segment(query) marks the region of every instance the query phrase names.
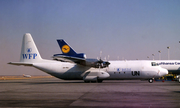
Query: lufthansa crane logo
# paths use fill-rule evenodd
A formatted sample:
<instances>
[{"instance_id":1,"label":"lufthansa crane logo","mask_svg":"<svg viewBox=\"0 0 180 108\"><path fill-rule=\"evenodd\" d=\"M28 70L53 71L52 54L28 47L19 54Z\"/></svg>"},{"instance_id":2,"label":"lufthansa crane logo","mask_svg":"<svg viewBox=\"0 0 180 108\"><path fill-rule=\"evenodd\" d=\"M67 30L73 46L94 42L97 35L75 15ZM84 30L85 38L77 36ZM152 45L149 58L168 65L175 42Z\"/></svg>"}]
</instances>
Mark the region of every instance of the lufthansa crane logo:
<instances>
[{"instance_id":1,"label":"lufthansa crane logo","mask_svg":"<svg viewBox=\"0 0 180 108\"><path fill-rule=\"evenodd\" d=\"M64 45L62 48L62 52L64 53L68 53L70 51L70 47L68 45Z\"/></svg>"}]
</instances>

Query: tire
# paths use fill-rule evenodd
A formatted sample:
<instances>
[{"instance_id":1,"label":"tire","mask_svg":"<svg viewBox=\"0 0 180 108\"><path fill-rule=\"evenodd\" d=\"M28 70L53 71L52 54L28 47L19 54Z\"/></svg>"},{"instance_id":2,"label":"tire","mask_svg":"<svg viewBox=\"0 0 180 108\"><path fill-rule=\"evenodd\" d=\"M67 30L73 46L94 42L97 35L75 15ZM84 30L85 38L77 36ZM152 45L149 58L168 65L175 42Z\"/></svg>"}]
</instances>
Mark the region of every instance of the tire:
<instances>
[{"instance_id":1,"label":"tire","mask_svg":"<svg viewBox=\"0 0 180 108\"><path fill-rule=\"evenodd\" d=\"M89 81L92 83L96 83L96 81Z\"/></svg>"},{"instance_id":2,"label":"tire","mask_svg":"<svg viewBox=\"0 0 180 108\"><path fill-rule=\"evenodd\" d=\"M153 83L153 79L149 79L148 81L149 83Z\"/></svg>"},{"instance_id":3,"label":"tire","mask_svg":"<svg viewBox=\"0 0 180 108\"><path fill-rule=\"evenodd\" d=\"M180 83L180 78L178 78L178 82Z\"/></svg>"},{"instance_id":4,"label":"tire","mask_svg":"<svg viewBox=\"0 0 180 108\"><path fill-rule=\"evenodd\" d=\"M97 80L98 83L102 83L104 81L102 80Z\"/></svg>"},{"instance_id":5,"label":"tire","mask_svg":"<svg viewBox=\"0 0 180 108\"><path fill-rule=\"evenodd\" d=\"M84 80L85 83L90 83L90 81L88 81Z\"/></svg>"}]
</instances>

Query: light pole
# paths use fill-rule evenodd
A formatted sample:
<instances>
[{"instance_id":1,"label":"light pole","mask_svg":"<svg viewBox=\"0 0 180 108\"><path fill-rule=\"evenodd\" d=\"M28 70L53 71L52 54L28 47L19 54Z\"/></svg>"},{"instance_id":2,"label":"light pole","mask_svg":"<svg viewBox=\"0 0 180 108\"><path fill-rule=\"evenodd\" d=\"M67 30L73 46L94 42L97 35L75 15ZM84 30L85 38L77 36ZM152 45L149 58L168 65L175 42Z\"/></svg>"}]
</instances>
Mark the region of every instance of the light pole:
<instances>
[{"instance_id":1,"label":"light pole","mask_svg":"<svg viewBox=\"0 0 180 108\"><path fill-rule=\"evenodd\" d=\"M168 51L168 59L169 61L170 57L169 51L170 47L167 47Z\"/></svg>"},{"instance_id":2,"label":"light pole","mask_svg":"<svg viewBox=\"0 0 180 108\"><path fill-rule=\"evenodd\" d=\"M149 61L149 56L147 56L147 57Z\"/></svg>"},{"instance_id":3,"label":"light pole","mask_svg":"<svg viewBox=\"0 0 180 108\"><path fill-rule=\"evenodd\" d=\"M153 58L154 61L154 56L156 55L152 54Z\"/></svg>"},{"instance_id":4,"label":"light pole","mask_svg":"<svg viewBox=\"0 0 180 108\"><path fill-rule=\"evenodd\" d=\"M159 51L159 60L161 60L161 51L159 49L158 53Z\"/></svg>"}]
</instances>

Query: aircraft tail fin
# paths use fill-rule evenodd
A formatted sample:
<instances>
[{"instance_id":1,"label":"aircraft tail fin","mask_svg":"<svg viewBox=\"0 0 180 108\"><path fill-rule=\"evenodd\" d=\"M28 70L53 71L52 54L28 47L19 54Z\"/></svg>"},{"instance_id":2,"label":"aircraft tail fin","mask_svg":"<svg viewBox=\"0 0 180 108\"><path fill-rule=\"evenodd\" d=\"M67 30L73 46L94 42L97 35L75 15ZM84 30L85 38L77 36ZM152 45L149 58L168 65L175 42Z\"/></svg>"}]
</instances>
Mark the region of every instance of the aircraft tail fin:
<instances>
[{"instance_id":1,"label":"aircraft tail fin","mask_svg":"<svg viewBox=\"0 0 180 108\"><path fill-rule=\"evenodd\" d=\"M25 65L29 66L33 63L35 63L41 60L42 60L42 59L36 46L32 37L30 33L26 33L26 35L25 33L23 37L22 44L20 58L20 62L11 62L8 64L21 65Z\"/></svg>"},{"instance_id":2,"label":"aircraft tail fin","mask_svg":"<svg viewBox=\"0 0 180 108\"><path fill-rule=\"evenodd\" d=\"M30 33L26 33L23 37L22 45L20 58L20 62L33 62L37 61L42 60L42 59L36 46L32 37Z\"/></svg>"},{"instance_id":3,"label":"aircraft tail fin","mask_svg":"<svg viewBox=\"0 0 180 108\"><path fill-rule=\"evenodd\" d=\"M71 55L76 55L77 54L66 42L62 39L58 40L57 41L61 50L64 55L73 56Z\"/></svg>"}]
</instances>

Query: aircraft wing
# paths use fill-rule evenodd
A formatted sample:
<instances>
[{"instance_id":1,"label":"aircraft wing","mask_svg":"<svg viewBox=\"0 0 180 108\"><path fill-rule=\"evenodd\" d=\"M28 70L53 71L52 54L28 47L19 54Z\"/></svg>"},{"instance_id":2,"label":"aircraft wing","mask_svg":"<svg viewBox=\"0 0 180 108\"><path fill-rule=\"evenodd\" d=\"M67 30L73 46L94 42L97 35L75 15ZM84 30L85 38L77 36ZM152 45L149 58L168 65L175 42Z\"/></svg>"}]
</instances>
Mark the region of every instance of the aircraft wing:
<instances>
[{"instance_id":1,"label":"aircraft wing","mask_svg":"<svg viewBox=\"0 0 180 108\"><path fill-rule=\"evenodd\" d=\"M81 63L86 61L86 59L82 58L75 57L64 55L59 54L55 54L53 57L54 60L62 61L67 62L73 62L79 64L83 64Z\"/></svg>"},{"instance_id":2,"label":"aircraft wing","mask_svg":"<svg viewBox=\"0 0 180 108\"><path fill-rule=\"evenodd\" d=\"M55 54L53 57L54 60L56 60L64 62L71 62L82 65L87 66L98 68L101 67L99 68L104 68L108 66L110 63L107 61L103 61L100 59L101 60L95 59L89 59L74 57L61 54Z\"/></svg>"}]
</instances>

